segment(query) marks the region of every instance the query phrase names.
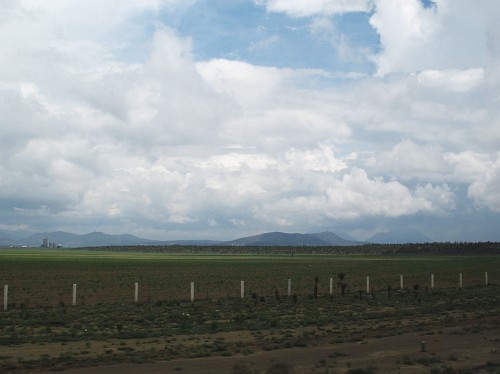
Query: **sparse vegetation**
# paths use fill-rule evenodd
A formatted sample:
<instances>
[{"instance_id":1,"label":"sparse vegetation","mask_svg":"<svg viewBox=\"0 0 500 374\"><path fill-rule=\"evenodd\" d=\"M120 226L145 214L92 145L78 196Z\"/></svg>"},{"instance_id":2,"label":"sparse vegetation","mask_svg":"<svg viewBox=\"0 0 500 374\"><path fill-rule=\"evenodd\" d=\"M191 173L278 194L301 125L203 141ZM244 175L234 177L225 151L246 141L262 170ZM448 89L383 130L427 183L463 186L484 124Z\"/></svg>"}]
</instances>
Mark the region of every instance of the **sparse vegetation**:
<instances>
[{"instance_id":1,"label":"sparse vegetation","mask_svg":"<svg viewBox=\"0 0 500 374\"><path fill-rule=\"evenodd\" d=\"M259 351L269 351L298 347L309 349L318 346L348 342L364 343L369 339L415 332L443 331L447 334L476 334L499 325L500 291L495 281L500 263L499 257L435 257L406 258L402 257L374 257L296 256L292 259L279 256L167 256L160 254L126 254L60 251L47 252L35 251L19 256L9 252L0 252L0 283L10 284L9 309L1 312L0 327L0 371L17 371L55 368L59 370L71 367L123 362L141 363L186 358L247 356ZM329 294L318 280L337 272L340 285L348 273L350 283L358 289L363 286L364 274L369 273L374 284L373 296L387 292L384 285L396 285L401 271L410 284L423 284L430 271L439 274L440 288L431 291L421 287L394 291L392 297L364 297L361 301L353 291L334 295L332 303ZM463 365L466 359L448 356L409 356L401 364L429 369L446 370L443 362ZM329 370L336 360L348 361L347 353L333 353L316 362L317 369ZM477 282L458 290L456 280L458 271L468 273L467 282ZM246 299L239 299L239 279L244 279L250 290ZM198 299L192 304L189 299L189 285L192 280L196 283ZM71 286L78 282L78 304L71 307ZM294 294L289 298L284 290L291 273L293 281ZM140 283L139 303L133 303L133 284ZM233 373L243 373L254 368L246 365L233 367ZM375 367L348 368L362 373L378 371ZM22 347L37 345L37 355L23 352ZM487 287L482 283L484 271L488 271L492 283ZM310 296L314 286L314 302L304 295ZM295 369L286 363L287 370Z\"/></svg>"}]
</instances>

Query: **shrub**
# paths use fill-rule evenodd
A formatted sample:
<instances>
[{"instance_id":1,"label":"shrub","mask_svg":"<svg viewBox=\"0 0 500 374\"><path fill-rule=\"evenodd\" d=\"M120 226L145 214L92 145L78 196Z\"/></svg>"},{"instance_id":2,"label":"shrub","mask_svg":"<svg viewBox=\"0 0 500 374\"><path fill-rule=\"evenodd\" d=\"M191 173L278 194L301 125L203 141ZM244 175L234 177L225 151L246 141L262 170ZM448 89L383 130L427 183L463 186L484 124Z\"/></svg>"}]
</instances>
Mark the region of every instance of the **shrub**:
<instances>
[{"instance_id":1,"label":"shrub","mask_svg":"<svg viewBox=\"0 0 500 374\"><path fill-rule=\"evenodd\" d=\"M275 363L267 369L266 374L293 374L294 370L292 366L284 363Z\"/></svg>"},{"instance_id":2,"label":"shrub","mask_svg":"<svg viewBox=\"0 0 500 374\"><path fill-rule=\"evenodd\" d=\"M250 368L245 364L237 363L239 364L234 365L232 369L232 374L252 374L252 372Z\"/></svg>"},{"instance_id":3,"label":"shrub","mask_svg":"<svg viewBox=\"0 0 500 374\"><path fill-rule=\"evenodd\" d=\"M347 372L347 374L371 374L375 373L378 369L377 367L370 366L366 368L357 368L349 369Z\"/></svg>"}]
</instances>

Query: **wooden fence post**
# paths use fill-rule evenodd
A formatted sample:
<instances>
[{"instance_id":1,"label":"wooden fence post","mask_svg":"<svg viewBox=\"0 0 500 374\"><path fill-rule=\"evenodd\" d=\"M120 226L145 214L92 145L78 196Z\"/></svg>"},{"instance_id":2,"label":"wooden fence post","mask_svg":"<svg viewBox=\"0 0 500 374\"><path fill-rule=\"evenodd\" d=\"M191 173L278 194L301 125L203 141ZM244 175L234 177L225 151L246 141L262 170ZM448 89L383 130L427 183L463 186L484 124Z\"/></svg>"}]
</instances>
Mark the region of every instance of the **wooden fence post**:
<instances>
[{"instance_id":1,"label":"wooden fence post","mask_svg":"<svg viewBox=\"0 0 500 374\"><path fill-rule=\"evenodd\" d=\"M404 278L402 273L400 276L400 289L403 290L404 286Z\"/></svg>"},{"instance_id":2,"label":"wooden fence post","mask_svg":"<svg viewBox=\"0 0 500 374\"><path fill-rule=\"evenodd\" d=\"M244 287L245 289L244 282L245 281L241 281L241 289L240 293L241 299L244 299L245 292Z\"/></svg>"},{"instance_id":3,"label":"wooden fence post","mask_svg":"<svg viewBox=\"0 0 500 374\"><path fill-rule=\"evenodd\" d=\"M291 293L292 287L291 289L292 285L290 277L288 280L287 291L287 296L290 297L291 297Z\"/></svg>"},{"instance_id":4,"label":"wooden fence post","mask_svg":"<svg viewBox=\"0 0 500 374\"><path fill-rule=\"evenodd\" d=\"M366 278L366 291L368 295L370 292L370 278L368 275Z\"/></svg>"},{"instance_id":5,"label":"wooden fence post","mask_svg":"<svg viewBox=\"0 0 500 374\"><path fill-rule=\"evenodd\" d=\"M330 278L329 281L329 293L331 297L333 294L333 278Z\"/></svg>"},{"instance_id":6,"label":"wooden fence post","mask_svg":"<svg viewBox=\"0 0 500 374\"><path fill-rule=\"evenodd\" d=\"M194 282L191 282L190 285L190 295L191 303L195 302L194 301L194 295L195 289Z\"/></svg>"},{"instance_id":7,"label":"wooden fence post","mask_svg":"<svg viewBox=\"0 0 500 374\"><path fill-rule=\"evenodd\" d=\"M488 286L489 284L488 276L488 272L485 272L485 285Z\"/></svg>"},{"instance_id":8,"label":"wooden fence post","mask_svg":"<svg viewBox=\"0 0 500 374\"><path fill-rule=\"evenodd\" d=\"M4 285L4 305L3 305L5 312L8 308L8 285Z\"/></svg>"},{"instance_id":9,"label":"wooden fence post","mask_svg":"<svg viewBox=\"0 0 500 374\"><path fill-rule=\"evenodd\" d=\"M77 290L77 284L73 284L72 301L72 306L76 306Z\"/></svg>"},{"instance_id":10,"label":"wooden fence post","mask_svg":"<svg viewBox=\"0 0 500 374\"><path fill-rule=\"evenodd\" d=\"M135 283L134 296L134 302L136 303L138 302L139 288L139 284L137 283Z\"/></svg>"},{"instance_id":11,"label":"wooden fence post","mask_svg":"<svg viewBox=\"0 0 500 374\"><path fill-rule=\"evenodd\" d=\"M462 289L463 284L463 280L462 273L459 273L459 288Z\"/></svg>"},{"instance_id":12,"label":"wooden fence post","mask_svg":"<svg viewBox=\"0 0 500 374\"><path fill-rule=\"evenodd\" d=\"M431 274L431 289L434 289L434 274Z\"/></svg>"}]
</instances>

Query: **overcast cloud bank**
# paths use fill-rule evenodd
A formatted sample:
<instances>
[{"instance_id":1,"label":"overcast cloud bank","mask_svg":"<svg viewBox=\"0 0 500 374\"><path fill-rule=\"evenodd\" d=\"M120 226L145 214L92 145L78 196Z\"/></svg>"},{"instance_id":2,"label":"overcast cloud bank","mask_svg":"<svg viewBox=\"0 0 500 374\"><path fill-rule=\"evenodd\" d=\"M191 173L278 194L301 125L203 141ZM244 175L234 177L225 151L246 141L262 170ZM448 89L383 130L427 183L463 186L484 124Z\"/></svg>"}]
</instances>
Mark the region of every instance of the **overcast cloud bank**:
<instances>
[{"instance_id":1,"label":"overcast cloud bank","mask_svg":"<svg viewBox=\"0 0 500 374\"><path fill-rule=\"evenodd\" d=\"M237 50L200 59L198 39L176 28L177 21L199 8L211 6L205 1L85 1L44 1L12 0L0 2L0 139L0 231L14 230L128 233L154 239L230 239L267 231L308 232L327 230L344 232L362 240L378 232L404 226L416 228L435 240L456 241L500 240L498 226L500 215L500 27L497 22L500 6L497 1L436 0L432 2L384 0L366 1L317 0L311 2L276 0L245 1L264 17L280 16L280 22L302 22L307 26L297 32L315 39L326 38L340 60L363 61L372 68L349 71L313 65L307 68L284 67L280 58L281 28L255 24L257 40L241 42L240 50L274 49L277 64L260 65L237 57ZM366 20L364 26L378 34L378 44L366 49L339 26L344 18L356 16Z\"/></svg>"}]
</instances>

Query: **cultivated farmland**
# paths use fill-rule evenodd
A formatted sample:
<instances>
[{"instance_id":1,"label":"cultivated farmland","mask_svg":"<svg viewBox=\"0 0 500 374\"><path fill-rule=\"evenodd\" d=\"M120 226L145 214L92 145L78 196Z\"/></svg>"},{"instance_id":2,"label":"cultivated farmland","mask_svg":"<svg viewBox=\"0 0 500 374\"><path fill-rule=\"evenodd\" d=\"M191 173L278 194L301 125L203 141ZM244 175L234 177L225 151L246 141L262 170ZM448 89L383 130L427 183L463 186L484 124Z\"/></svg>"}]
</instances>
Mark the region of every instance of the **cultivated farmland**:
<instances>
[{"instance_id":1,"label":"cultivated farmland","mask_svg":"<svg viewBox=\"0 0 500 374\"><path fill-rule=\"evenodd\" d=\"M222 360L212 372L267 372L273 364L256 358L260 353L282 358L280 363L297 372L343 373L364 365L366 370L385 372L418 366L426 369L469 368L487 365L495 368L498 362L500 295L500 256L410 256L254 255L178 255L56 250L51 251L0 249L0 285L8 285L8 308L1 311L0 334L0 368L14 372L39 369L62 369L73 367L128 362L170 365L188 368L194 360L218 357ZM488 348L478 343L471 348L485 348L475 358L458 356L437 357L429 341L429 352L420 352L420 340L436 340L434 347L448 338L456 341L479 338ZM381 361L356 358L356 351L400 337L401 354L385 355ZM347 289L345 297L340 296L338 273L344 273ZM295 358L297 349L314 362L298 362ZM191 302L190 283L194 281L194 303ZM318 296L314 298L315 277L318 277ZM73 306L73 284L77 284L75 305ZM411 344L410 352L403 349L403 341ZM289 297L288 278L292 283ZM434 290L430 285L434 274ZM462 289L458 286L462 273Z\"/></svg>"}]
</instances>

